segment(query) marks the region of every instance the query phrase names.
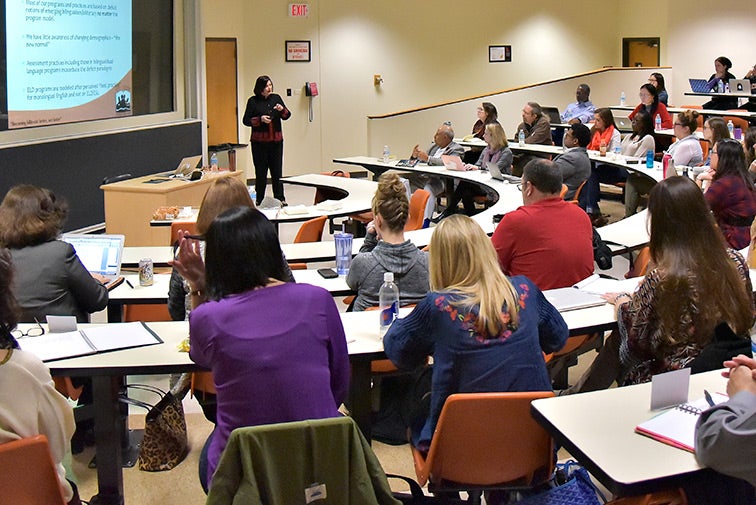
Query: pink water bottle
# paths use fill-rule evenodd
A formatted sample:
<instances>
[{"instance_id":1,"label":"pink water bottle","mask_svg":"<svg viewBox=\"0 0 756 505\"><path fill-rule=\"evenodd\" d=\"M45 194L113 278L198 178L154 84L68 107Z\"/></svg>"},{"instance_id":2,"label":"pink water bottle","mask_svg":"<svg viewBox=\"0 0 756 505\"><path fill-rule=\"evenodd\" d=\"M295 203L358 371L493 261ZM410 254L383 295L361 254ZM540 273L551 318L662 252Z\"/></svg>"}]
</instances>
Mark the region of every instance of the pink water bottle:
<instances>
[{"instance_id":1,"label":"pink water bottle","mask_svg":"<svg viewBox=\"0 0 756 505\"><path fill-rule=\"evenodd\" d=\"M672 160L672 156L665 152L662 158L662 164L663 178L665 179L672 175L676 175L676 170L675 172L673 164L670 171L670 165Z\"/></svg>"}]
</instances>

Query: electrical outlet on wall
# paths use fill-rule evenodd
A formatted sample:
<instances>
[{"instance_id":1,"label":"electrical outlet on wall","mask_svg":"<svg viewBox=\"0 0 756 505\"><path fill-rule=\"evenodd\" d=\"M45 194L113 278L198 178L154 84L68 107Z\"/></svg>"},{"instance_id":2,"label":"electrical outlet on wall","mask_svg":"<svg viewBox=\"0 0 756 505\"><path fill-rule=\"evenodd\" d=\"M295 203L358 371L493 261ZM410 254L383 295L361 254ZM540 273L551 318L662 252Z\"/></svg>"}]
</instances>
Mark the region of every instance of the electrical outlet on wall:
<instances>
[{"instance_id":1,"label":"electrical outlet on wall","mask_svg":"<svg viewBox=\"0 0 756 505\"><path fill-rule=\"evenodd\" d=\"M286 96L292 96L292 90L291 88L287 88L286 92Z\"/></svg>"}]
</instances>

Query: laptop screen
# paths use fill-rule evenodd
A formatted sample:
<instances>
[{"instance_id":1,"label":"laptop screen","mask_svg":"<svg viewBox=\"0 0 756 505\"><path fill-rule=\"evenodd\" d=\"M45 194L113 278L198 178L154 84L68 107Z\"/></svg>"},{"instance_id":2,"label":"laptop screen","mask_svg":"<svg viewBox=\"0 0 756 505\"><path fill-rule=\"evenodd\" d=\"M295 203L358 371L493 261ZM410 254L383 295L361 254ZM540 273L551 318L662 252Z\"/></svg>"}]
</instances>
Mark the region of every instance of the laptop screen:
<instances>
[{"instance_id":1,"label":"laptop screen","mask_svg":"<svg viewBox=\"0 0 756 505\"><path fill-rule=\"evenodd\" d=\"M104 235L66 234L61 237L62 240L71 244L74 248L81 262L88 271L111 277L120 274L121 258L124 242L124 235Z\"/></svg>"}]
</instances>

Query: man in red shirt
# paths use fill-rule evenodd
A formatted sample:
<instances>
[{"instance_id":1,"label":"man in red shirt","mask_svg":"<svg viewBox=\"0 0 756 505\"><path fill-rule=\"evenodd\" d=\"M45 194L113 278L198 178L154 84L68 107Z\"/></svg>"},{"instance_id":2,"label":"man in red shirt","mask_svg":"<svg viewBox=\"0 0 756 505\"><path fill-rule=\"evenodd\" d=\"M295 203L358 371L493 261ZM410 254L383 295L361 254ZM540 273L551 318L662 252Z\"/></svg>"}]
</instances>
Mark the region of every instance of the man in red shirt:
<instances>
[{"instance_id":1,"label":"man in red shirt","mask_svg":"<svg viewBox=\"0 0 756 505\"><path fill-rule=\"evenodd\" d=\"M501 268L506 275L526 275L542 290L571 286L591 275L594 269L591 222L587 214L578 206L561 199L562 177L560 170L550 160L534 159L525 166L522 181L522 196L524 205L504 216L493 234L492 241L497 252Z\"/></svg>"}]
</instances>

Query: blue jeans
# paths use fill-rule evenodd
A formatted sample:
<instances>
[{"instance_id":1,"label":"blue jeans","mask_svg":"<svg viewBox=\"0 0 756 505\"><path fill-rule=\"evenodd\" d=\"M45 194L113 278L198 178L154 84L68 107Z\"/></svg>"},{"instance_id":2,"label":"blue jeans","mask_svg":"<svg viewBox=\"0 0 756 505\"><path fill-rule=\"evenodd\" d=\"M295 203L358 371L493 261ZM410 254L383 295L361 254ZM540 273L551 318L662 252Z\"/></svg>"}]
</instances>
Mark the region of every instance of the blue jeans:
<instances>
[{"instance_id":1,"label":"blue jeans","mask_svg":"<svg viewBox=\"0 0 756 505\"><path fill-rule=\"evenodd\" d=\"M599 214L600 183L611 184L615 184L619 182L625 182L627 179L627 170L621 167L610 165L601 164L594 167L581 193L580 199L584 201L585 205L584 208L588 214Z\"/></svg>"},{"instance_id":2,"label":"blue jeans","mask_svg":"<svg viewBox=\"0 0 756 505\"><path fill-rule=\"evenodd\" d=\"M202 449L198 465L199 477L200 483L206 495L208 492L209 487L208 484L208 457L209 447L215 433L216 427L208 437Z\"/></svg>"}]
</instances>

